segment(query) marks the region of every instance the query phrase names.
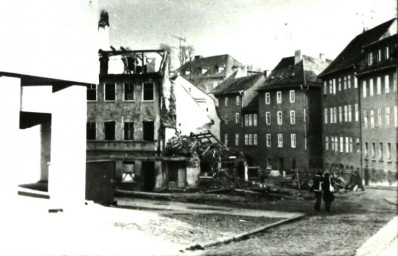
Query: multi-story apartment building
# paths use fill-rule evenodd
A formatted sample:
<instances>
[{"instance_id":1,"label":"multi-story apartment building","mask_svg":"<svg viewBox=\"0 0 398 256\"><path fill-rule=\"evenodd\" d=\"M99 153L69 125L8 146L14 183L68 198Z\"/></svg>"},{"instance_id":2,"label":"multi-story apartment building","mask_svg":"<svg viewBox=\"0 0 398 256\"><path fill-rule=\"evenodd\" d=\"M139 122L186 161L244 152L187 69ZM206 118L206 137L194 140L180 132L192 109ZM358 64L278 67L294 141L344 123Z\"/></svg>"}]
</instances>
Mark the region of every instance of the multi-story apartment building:
<instances>
[{"instance_id":1,"label":"multi-story apartment building","mask_svg":"<svg viewBox=\"0 0 398 256\"><path fill-rule=\"evenodd\" d=\"M385 29L383 34L373 42L363 46L364 55L359 65L357 74L360 91L361 132L362 154L362 165L364 169L365 184L374 183L387 183L391 184L397 181L398 149L398 139L397 135L398 127L398 109L397 74L398 52L397 19L387 23L388 29Z\"/></svg>"},{"instance_id":2,"label":"multi-story apartment building","mask_svg":"<svg viewBox=\"0 0 398 256\"><path fill-rule=\"evenodd\" d=\"M249 166L259 165L260 160L259 158L258 143L259 139L258 132L258 115L257 96L258 94L256 90L265 81L266 73L264 73L248 76L240 77L236 77L237 73L235 73L211 91L220 103L217 108L221 121L220 128L221 140L231 149L243 152Z\"/></svg>"},{"instance_id":3,"label":"multi-story apartment building","mask_svg":"<svg viewBox=\"0 0 398 256\"><path fill-rule=\"evenodd\" d=\"M209 57L195 56L194 59L184 64L177 69L177 73L192 83L206 93L210 93L213 89L227 78L231 76L235 71L239 70L244 69L243 65L238 61L231 56L227 54L224 55L210 56Z\"/></svg>"},{"instance_id":4,"label":"multi-story apartment building","mask_svg":"<svg viewBox=\"0 0 398 256\"><path fill-rule=\"evenodd\" d=\"M320 96L321 98L321 84L317 76L331 61L324 60L321 54L319 59L303 55L299 49L295 52L295 56L283 58L267 78L263 85L258 90L259 93L258 98L259 119L258 117L259 133L260 167L270 169L282 171L288 171L296 169L322 168L322 142L321 138L322 134Z\"/></svg>"},{"instance_id":5,"label":"multi-story apartment building","mask_svg":"<svg viewBox=\"0 0 398 256\"><path fill-rule=\"evenodd\" d=\"M337 57L318 77L322 79L323 87L322 105L323 113L322 117L323 129L324 169L345 173L346 178L353 170L363 170L362 166L361 155L361 103L359 84L357 76L359 62L364 58L363 46L367 45L380 39L390 28L395 21L391 20L372 29L365 31L353 39ZM361 175L364 176L364 171Z\"/></svg>"}]
</instances>

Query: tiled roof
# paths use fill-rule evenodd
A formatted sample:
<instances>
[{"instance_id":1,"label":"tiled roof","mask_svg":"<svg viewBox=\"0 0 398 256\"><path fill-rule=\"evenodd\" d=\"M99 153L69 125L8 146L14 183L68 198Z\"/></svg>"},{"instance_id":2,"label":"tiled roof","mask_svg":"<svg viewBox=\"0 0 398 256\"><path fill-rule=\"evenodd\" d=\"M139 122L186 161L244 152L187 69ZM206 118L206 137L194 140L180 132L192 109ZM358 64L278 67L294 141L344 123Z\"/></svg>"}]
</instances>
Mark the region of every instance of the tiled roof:
<instances>
[{"instance_id":1,"label":"tiled roof","mask_svg":"<svg viewBox=\"0 0 398 256\"><path fill-rule=\"evenodd\" d=\"M364 52L362 51L362 47L380 39L382 36L396 19L394 18L371 29L366 31L361 34L357 35L345 48L337 57L319 76L320 77L351 67L358 63L363 56Z\"/></svg>"},{"instance_id":2,"label":"tiled roof","mask_svg":"<svg viewBox=\"0 0 398 256\"><path fill-rule=\"evenodd\" d=\"M282 58L278 64L268 77L264 83L258 90L262 90L267 89L285 87L298 86L304 84L311 85L318 84L317 75L329 65L331 61L329 60L322 61L316 58L304 55L303 55L301 61L295 64L295 56Z\"/></svg>"},{"instance_id":3,"label":"tiled roof","mask_svg":"<svg viewBox=\"0 0 398 256\"><path fill-rule=\"evenodd\" d=\"M263 75L264 74L259 74L248 76L243 77L235 78L237 71L236 71L224 81L221 83L210 92L211 93L215 95L222 94L237 93L240 91L248 89L254 85Z\"/></svg>"}]
</instances>

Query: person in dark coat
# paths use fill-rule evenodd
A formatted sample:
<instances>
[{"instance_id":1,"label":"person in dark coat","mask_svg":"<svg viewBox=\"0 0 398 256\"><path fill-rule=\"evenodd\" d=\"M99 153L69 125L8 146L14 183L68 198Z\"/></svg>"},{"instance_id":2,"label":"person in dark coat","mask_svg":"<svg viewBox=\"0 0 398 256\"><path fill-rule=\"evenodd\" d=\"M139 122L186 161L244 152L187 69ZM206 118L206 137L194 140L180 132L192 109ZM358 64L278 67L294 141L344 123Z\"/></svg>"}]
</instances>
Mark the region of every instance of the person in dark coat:
<instances>
[{"instance_id":1,"label":"person in dark coat","mask_svg":"<svg viewBox=\"0 0 398 256\"><path fill-rule=\"evenodd\" d=\"M315 196L315 200L314 208L316 211L320 211L322 196L322 182L323 184L322 172L320 171L319 170L315 176L314 176L313 180L313 184L311 188L311 191L313 191Z\"/></svg>"},{"instance_id":2,"label":"person in dark coat","mask_svg":"<svg viewBox=\"0 0 398 256\"><path fill-rule=\"evenodd\" d=\"M331 180L329 173L325 173L324 176L322 186L323 195L323 199L325 203L325 209L326 211L330 211L331 205L334 200L334 185L332 181Z\"/></svg>"}]
</instances>

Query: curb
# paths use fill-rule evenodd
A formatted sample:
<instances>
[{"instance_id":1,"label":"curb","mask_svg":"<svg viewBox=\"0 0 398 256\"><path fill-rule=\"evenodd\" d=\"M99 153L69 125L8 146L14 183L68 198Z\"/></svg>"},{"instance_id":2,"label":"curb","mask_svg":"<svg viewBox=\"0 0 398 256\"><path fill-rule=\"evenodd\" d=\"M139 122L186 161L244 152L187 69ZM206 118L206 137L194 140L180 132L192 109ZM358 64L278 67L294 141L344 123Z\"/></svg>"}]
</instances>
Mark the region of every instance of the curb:
<instances>
[{"instance_id":1,"label":"curb","mask_svg":"<svg viewBox=\"0 0 398 256\"><path fill-rule=\"evenodd\" d=\"M307 215L303 214L300 215L292 218L284 219L280 221L263 226L244 233L239 234L232 237L205 244L198 244L192 245L184 249L187 250L191 250L189 251L198 250L203 250L207 248L216 246L229 243L233 241L237 241L242 240L250 236L264 231L271 228L275 227L295 221L299 220L306 216Z\"/></svg>"}]
</instances>

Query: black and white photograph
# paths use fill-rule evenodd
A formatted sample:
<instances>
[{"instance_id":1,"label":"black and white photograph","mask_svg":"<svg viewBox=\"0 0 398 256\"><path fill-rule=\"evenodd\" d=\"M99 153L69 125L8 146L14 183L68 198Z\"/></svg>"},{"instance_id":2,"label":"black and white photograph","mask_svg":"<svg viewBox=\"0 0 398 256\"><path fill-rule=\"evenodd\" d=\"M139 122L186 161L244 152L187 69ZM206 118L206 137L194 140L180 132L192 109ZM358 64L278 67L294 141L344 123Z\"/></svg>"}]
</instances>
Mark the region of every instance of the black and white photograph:
<instances>
[{"instance_id":1,"label":"black and white photograph","mask_svg":"<svg viewBox=\"0 0 398 256\"><path fill-rule=\"evenodd\" d=\"M398 0L34 0L0 0L0 256L202 256L223 255L250 256L398 256Z\"/></svg>"}]
</instances>

